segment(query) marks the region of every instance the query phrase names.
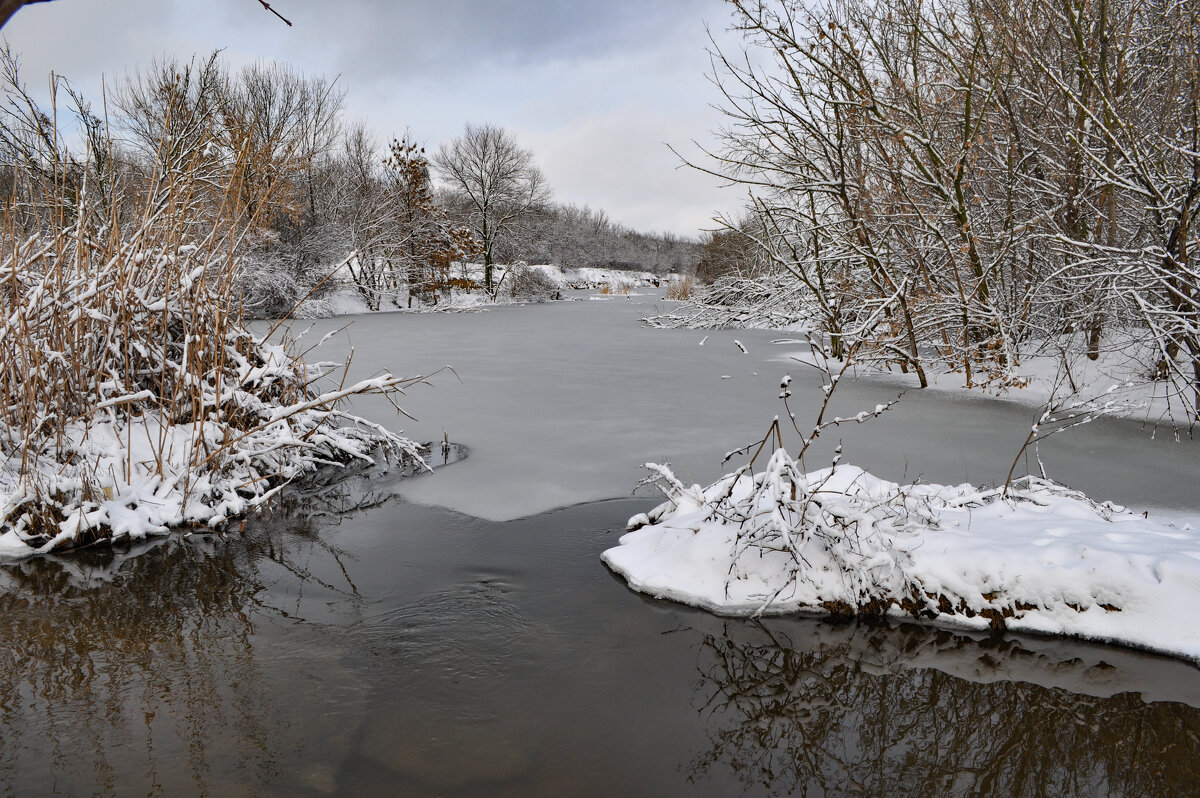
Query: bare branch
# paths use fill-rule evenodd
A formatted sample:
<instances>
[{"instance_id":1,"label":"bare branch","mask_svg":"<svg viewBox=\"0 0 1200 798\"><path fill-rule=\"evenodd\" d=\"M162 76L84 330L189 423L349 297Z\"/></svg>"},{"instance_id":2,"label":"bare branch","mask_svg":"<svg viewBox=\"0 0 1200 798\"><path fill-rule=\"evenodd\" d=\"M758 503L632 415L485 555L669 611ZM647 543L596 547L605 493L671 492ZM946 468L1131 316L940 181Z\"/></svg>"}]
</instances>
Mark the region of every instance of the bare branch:
<instances>
[{"instance_id":1,"label":"bare branch","mask_svg":"<svg viewBox=\"0 0 1200 798\"><path fill-rule=\"evenodd\" d=\"M292 27L293 23L278 12L265 0L259 0L260 4L268 11L277 17L290 27Z\"/></svg>"},{"instance_id":2,"label":"bare branch","mask_svg":"<svg viewBox=\"0 0 1200 798\"><path fill-rule=\"evenodd\" d=\"M52 0L0 0L0 29L22 6L42 2L49 2Z\"/></svg>"}]
</instances>

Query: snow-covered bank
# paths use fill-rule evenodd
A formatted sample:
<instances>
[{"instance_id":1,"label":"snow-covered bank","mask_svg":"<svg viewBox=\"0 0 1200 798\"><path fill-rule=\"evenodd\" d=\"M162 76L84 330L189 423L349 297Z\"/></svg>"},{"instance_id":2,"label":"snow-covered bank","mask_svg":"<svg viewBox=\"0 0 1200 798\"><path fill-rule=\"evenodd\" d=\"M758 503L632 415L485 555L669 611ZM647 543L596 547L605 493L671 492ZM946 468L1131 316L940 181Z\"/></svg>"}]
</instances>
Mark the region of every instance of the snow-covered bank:
<instances>
[{"instance_id":1,"label":"snow-covered bank","mask_svg":"<svg viewBox=\"0 0 1200 798\"><path fill-rule=\"evenodd\" d=\"M421 463L416 443L346 410L349 398L375 394L390 402L424 377L396 377L376 366L372 374L351 382L339 363L306 363L290 336L248 331L230 288L238 269L219 226L195 240L184 212L152 197L140 226L132 233L95 235L84 218L75 228L32 237L3 264L5 289L0 299L0 559L21 557L113 539L141 539L177 526L201 524L216 528L265 504L290 482L325 465L393 459Z\"/></svg>"},{"instance_id":2,"label":"snow-covered bank","mask_svg":"<svg viewBox=\"0 0 1200 798\"><path fill-rule=\"evenodd\" d=\"M138 540L167 533L171 528L198 525L216 529L265 505L288 484L322 466L344 462L424 464L419 447L410 440L336 408L348 396L369 393L397 393L413 381L387 375L320 394L312 393L288 404L264 402L255 395L266 370L286 379L298 379L290 358L228 387L228 404L242 407L242 416L235 426L218 411L194 423L172 423L158 410L131 417L98 410L95 417L72 422L53 451L17 451L0 460L0 562L91 543L97 540ZM155 397L139 396L136 401L147 402Z\"/></svg>"},{"instance_id":3,"label":"snow-covered bank","mask_svg":"<svg viewBox=\"0 0 1200 798\"><path fill-rule=\"evenodd\" d=\"M959 363L950 363L931 349L923 348L923 370L930 390L968 395L986 395L1030 406L1044 406L1048 401L1085 403L1098 400L1106 405L1105 414L1183 430L1190 428L1189 409L1192 403L1187 387L1176 380L1164 379L1146 364L1160 361L1163 353L1142 331L1113 327L1107 331L1092 360L1083 353L1090 347L1083 332L1048 338L1023 340L1011 353L1010 365L993 374L975 364L970 379ZM790 348L776 359L782 362L812 361L811 347L804 337L821 326L812 295L802 284L784 274L751 280L727 278L696 292L691 299L666 309L659 308L642 320L653 327L698 330L770 330L782 334L778 343ZM855 376L881 380L913 389L921 385L913 368L903 371L889 354L879 359L861 358L855 365Z\"/></svg>"},{"instance_id":4,"label":"snow-covered bank","mask_svg":"<svg viewBox=\"0 0 1200 798\"><path fill-rule=\"evenodd\" d=\"M1039 480L1026 480L1007 496L968 485L895 485L848 465L805 474L779 449L761 474L735 473L704 489L680 485L664 468L669 500L648 514L630 519L631 530L602 559L637 591L734 616L795 613L878 614L921 618L966 629L1001 628L1119 643L1200 661L1200 532L1185 514L1129 512Z\"/></svg>"},{"instance_id":5,"label":"snow-covered bank","mask_svg":"<svg viewBox=\"0 0 1200 798\"><path fill-rule=\"evenodd\" d=\"M469 264L454 269L455 277L444 290L414 296L410 303L407 292L400 292L380 302L380 311L446 311L475 309L500 304L519 304L564 298L565 292L575 290L597 291L603 294L627 295L640 289L661 287L675 275L660 275L650 272L588 267L571 268L550 264L494 265L495 297L489 296L484 290L484 270L482 264ZM336 285L325 297L303 302L295 314L298 318L319 318L372 312L366 300L344 270L334 275Z\"/></svg>"},{"instance_id":6,"label":"snow-covered bank","mask_svg":"<svg viewBox=\"0 0 1200 798\"><path fill-rule=\"evenodd\" d=\"M1049 401L1082 409L1103 407L1102 415L1134 419L1152 426L1162 426L1183 434L1190 427L1186 405L1179 400L1178 388L1168 381L1152 379L1143 365L1147 357L1144 343L1128 338L1114 342L1094 360L1078 355L1070 356L1062 342L1044 341L1031 343L1028 351L1013 368L1006 384L975 384L968 386L963 372L944 369L926 370L929 386L923 390L969 397L983 395L1031 407L1045 407ZM854 369L856 377L914 389L919 386L913 372L904 373L897 368L864 366ZM775 343L786 351L777 354L775 360L780 363L811 362L813 358L809 344L800 338L779 338Z\"/></svg>"}]
</instances>

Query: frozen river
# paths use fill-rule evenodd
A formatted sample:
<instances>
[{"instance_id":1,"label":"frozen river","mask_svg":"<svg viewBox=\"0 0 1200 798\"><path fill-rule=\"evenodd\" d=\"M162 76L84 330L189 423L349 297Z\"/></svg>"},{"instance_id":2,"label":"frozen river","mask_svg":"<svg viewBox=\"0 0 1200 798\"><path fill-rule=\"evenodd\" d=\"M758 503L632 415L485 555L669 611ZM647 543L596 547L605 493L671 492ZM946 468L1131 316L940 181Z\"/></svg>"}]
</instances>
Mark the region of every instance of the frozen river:
<instances>
[{"instance_id":1,"label":"frozen river","mask_svg":"<svg viewBox=\"0 0 1200 798\"><path fill-rule=\"evenodd\" d=\"M706 484L730 469L720 467L724 453L762 438L773 416L785 412L777 397L780 378L788 371L795 377L793 407L802 426L820 395L814 371L789 360L800 348L777 333L750 330L707 332L651 329L638 323L663 303L654 295L494 309L483 313L412 315L395 313L333 319L316 324L311 337L349 323L348 335L327 342L320 352L330 360L343 360L347 344L354 348L355 375L365 376L384 366L399 374L427 374L451 364L462 381L447 372L412 390L402 406L419 421L400 420L388 406L359 404L359 410L420 440L442 440L443 433L471 448L470 460L431 478L404 481L397 490L406 500L440 506L488 520L509 520L583 502L627 496L645 473L639 467L647 461L671 463L680 477ZM835 429L808 468L821 468L837 436L845 440L844 459L892 481L1001 483L1035 415L1035 408L984 397L948 399L947 394L910 389L898 406L876 421ZM1142 508L1167 507L1200 510L1200 452L1195 441L1178 444L1166 429L1156 435L1135 421L1102 420L1051 439L1041 446L1049 475L1092 496ZM875 378L841 386L834 411L847 416L895 398L902 387Z\"/></svg>"},{"instance_id":2,"label":"frozen river","mask_svg":"<svg viewBox=\"0 0 1200 798\"><path fill-rule=\"evenodd\" d=\"M174 538L131 550L100 549L22 563L0 570L0 795L427 796L1035 795L1186 794L1200 782L1200 670L1184 662L1069 640L968 635L914 626L835 624L811 619L727 620L632 593L598 560L629 518L657 501L629 495L646 460L667 460L699 482L718 476L722 453L760 437L773 416L787 349L766 333L703 333L653 330L637 324L657 300L638 297L443 315L383 314L352 319L356 372L458 370L409 395L411 437L462 442L471 456L428 475L402 480L370 474L289 496L270 518L252 519L239 536ZM983 482L1002 478L1034 411L1014 404L913 393L881 420L845 431L847 459L893 478ZM1046 457L1051 475L1093 494L1144 507L1200 508L1196 446L1153 439L1134 422L1103 422L1057 441ZM843 388L842 412L886 401L896 390L878 381ZM361 404L359 409L395 427L394 410ZM798 415L816 384L802 378L796 388Z\"/></svg>"}]
</instances>

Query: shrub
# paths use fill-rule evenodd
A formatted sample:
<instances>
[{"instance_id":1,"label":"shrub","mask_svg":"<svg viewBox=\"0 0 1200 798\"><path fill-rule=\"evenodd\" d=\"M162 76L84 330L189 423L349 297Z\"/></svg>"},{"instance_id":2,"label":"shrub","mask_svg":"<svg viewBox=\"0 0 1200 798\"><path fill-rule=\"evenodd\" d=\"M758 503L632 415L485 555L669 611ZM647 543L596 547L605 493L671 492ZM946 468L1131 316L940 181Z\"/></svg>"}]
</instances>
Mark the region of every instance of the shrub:
<instances>
[{"instance_id":1,"label":"shrub","mask_svg":"<svg viewBox=\"0 0 1200 798\"><path fill-rule=\"evenodd\" d=\"M346 398L363 393L397 394L421 378L378 377L346 386L345 371L335 364L305 365L284 329L259 337L244 325L236 288L241 240L254 221L231 208L245 165L245 154L214 163L211 142L201 142L190 152L176 152L141 186L127 189L111 203L94 203L86 176L76 185L27 168L26 184L38 183L38 214L17 219L11 202L0 217L0 553L12 556L71 547L109 538L140 537L183 524L218 525L259 508L289 482L326 464L376 460L388 456L421 463L416 444L343 410Z\"/></svg>"},{"instance_id":2,"label":"shrub","mask_svg":"<svg viewBox=\"0 0 1200 798\"><path fill-rule=\"evenodd\" d=\"M561 298L560 288L541 270L532 268L521 262L510 267L505 276L505 289L510 298L517 301L540 302Z\"/></svg>"},{"instance_id":3,"label":"shrub","mask_svg":"<svg viewBox=\"0 0 1200 798\"><path fill-rule=\"evenodd\" d=\"M692 290L695 285L695 280L689 276L683 276L673 280L667 286L665 298L669 300L685 300L690 298Z\"/></svg>"}]
</instances>

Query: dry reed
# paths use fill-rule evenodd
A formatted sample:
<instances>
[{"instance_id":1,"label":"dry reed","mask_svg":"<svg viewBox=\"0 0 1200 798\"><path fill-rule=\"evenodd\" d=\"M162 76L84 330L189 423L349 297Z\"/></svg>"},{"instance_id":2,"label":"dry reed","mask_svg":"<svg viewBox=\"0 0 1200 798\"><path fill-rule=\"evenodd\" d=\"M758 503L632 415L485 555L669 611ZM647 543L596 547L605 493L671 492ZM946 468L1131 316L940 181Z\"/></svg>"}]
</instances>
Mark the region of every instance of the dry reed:
<instances>
[{"instance_id":1,"label":"dry reed","mask_svg":"<svg viewBox=\"0 0 1200 798\"><path fill-rule=\"evenodd\" d=\"M259 337L243 324L235 285L241 239L254 222L234 199L245 194L246 153L215 153L214 142L201 140L188 148L161 152L157 167L137 185L112 179L97 191L87 184L105 179L79 170L68 180L70 161L15 164L12 195L0 212L0 554L19 555L81 545L100 539L151 534L182 524L218 525L264 504L286 483L324 464L374 460L382 450L401 459L421 461L415 444L343 410L346 398L363 393L394 395L423 378L380 377L347 386L342 368L305 366L287 336Z\"/></svg>"}]
</instances>

